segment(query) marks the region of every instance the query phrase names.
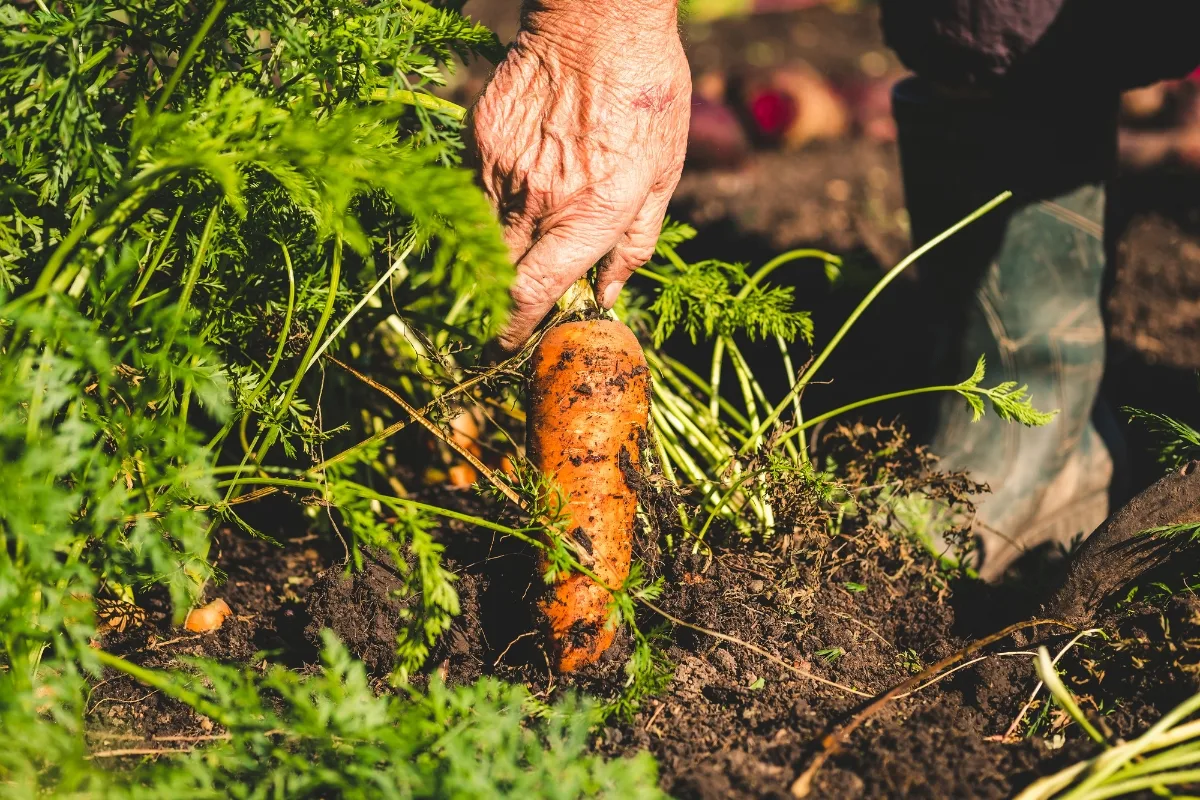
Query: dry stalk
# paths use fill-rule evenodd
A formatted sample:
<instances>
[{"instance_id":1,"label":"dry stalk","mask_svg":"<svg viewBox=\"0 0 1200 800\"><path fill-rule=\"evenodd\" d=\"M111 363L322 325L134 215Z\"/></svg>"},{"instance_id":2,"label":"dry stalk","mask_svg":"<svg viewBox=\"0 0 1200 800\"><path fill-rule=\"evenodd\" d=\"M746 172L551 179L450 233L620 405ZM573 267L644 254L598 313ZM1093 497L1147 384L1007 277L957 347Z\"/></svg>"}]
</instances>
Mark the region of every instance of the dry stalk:
<instances>
[{"instance_id":1,"label":"dry stalk","mask_svg":"<svg viewBox=\"0 0 1200 800\"><path fill-rule=\"evenodd\" d=\"M820 748L809 765L791 785L792 797L803 798L808 796L814 777L827 760L840 749L849 736L876 713L895 699L907 692L918 687L947 668L970 656L980 649L1023 629L1048 624L1074 629L1074 625L1056 620L1035 619L1010 625L999 631L974 642L893 687L870 702L843 724L824 736L820 742Z\"/></svg>"},{"instance_id":2,"label":"dry stalk","mask_svg":"<svg viewBox=\"0 0 1200 800\"><path fill-rule=\"evenodd\" d=\"M684 621L645 599L637 598L641 603L674 624L742 647L763 657L792 673L817 683L837 689L846 693L870 699L873 695L819 676L792 664L759 646L733 636Z\"/></svg>"}]
</instances>

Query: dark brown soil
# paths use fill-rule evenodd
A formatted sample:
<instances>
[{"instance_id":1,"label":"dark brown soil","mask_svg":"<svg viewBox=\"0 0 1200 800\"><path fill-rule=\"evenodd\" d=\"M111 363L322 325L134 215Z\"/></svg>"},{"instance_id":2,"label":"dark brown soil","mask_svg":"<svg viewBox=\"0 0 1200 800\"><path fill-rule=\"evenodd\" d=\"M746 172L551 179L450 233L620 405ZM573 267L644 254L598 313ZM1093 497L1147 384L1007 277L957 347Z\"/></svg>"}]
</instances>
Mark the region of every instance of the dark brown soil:
<instances>
[{"instance_id":1,"label":"dark brown soil","mask_svg":"<svg viewBox=\"0 0 1200 800\"><path fill-rule=\"evenodd\" d=\"M103 635L104 648L152 668L182 668L180 657L198 657L253 664L260 653L264 659L298 668L315 661L316 650L307 643L302 633L308 618L304 602L318 572L332 561L334 549L325 538L306 533L299 517L292 519L294 536L281 536L282 546L223 528L216 536L214 551L217 566L225 573L225 580L210 587L209 598L222 597L234 611L215 632L203 634L190 632L172 622L169 599L162 592L138 596L138 604L148 612L143 626ZM93 688L87 707L89 740L94 750L191 747L213 732L213 723L187 707L122 675L112 674Z\"/></svg>"}]
</instances>

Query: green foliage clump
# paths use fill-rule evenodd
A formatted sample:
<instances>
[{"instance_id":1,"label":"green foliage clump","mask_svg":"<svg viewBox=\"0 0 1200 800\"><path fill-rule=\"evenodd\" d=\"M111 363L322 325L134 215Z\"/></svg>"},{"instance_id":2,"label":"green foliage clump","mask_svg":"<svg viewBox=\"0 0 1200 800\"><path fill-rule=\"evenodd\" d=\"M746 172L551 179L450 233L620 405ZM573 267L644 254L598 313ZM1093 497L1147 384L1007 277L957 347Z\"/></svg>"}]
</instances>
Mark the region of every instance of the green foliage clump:
<instances>
[{"instance_id":1,"label":"green foliage clump","mask_svg":"<svg viewBox=\"0 0 1200 800\"><path fill-rule=\"evenodd\" d=\"M496 37L457 11L414 0L214 0L208 3L67 0L0 6L0 474L0 785L14 792L130 796L524 796L653 796L653 770L648 758L610 765L582 755L591 707L562 705L533 725L522 692L496 683L405 696L374 697L359 665L329 641L323 674L307 680L279 668L257 675L214 664L196 664L200 676L146 671L94 648L93 596L101 585L136 591L166 585L180 619L213 577L209 549L216 525L229 524L261 537L239 513L245 504L285 492L345 534L352 567L366 544L392 555L407 595L418 596L398 642L398 683L419 668L458 608L458 597L433 532L445 510L414 501L381 476L382 415L372 384L398 386L414 406L433 407L457 383L505 312L512 268L491 208L460 161L462 109L428 93L451 71L450 57L499 56ZM193 755L118 776L87 760L82 701L87 679L105 667L121 669L224 725L231 738ZM333 355L371 374L330 369Z\"/></svg>"},{"instance_id":2,"label":"green foliage clump","mask_svg":"<svg viewBox=\"0 0 1200 800\"><path fill-rule=\"evenodd\" d=\"M101 771L63 730L83 724L80 717L67 715L56 728L44 725L33 739L4 736L0 767L6 776L6 796L33 796L39 789L111 797L347 797L659 798L653 760L646 754L610 762L586 753L589 728L599 717L598 706L568 695L551 707L536 700L523 688L486 678L471 686L448 688L435 680L427 691L404 696L376 696L361 662L354 660L331 634L326 633L320 672L307 677L276 665L263 673L204 660L191 663L203 682L190 675L154 673L148 679L165 693L212 712L229 736L207 747L124 772ZM0 722L8 723L30 697L0 697Z\"/></svg>"},{"instance_id":3,"label":"green foliage clump","mask_svg":"<svg viewBox=\"0 0 1200 800\"><path fill-rule=\"evenodd\" d=\"M407 2L213 2L203 16L177 4L93 1L0 8L0 132L5 148L0 168L0 271L5 415L0 427L16 493L0 514L9 546L0 567L11 575L7 619L25 619L30 629L5 637L14 664L65 636L77 645L88 615L64 610L63 597L88 595L99 576L126 585L167 582L181 610L206 578L207 535L216 518L238 523L238 496L280 470L303 471L331 435L320 422L316 355L349 339L361 356L400 352L378 332L385 313L350 306L385 267L408 260L402 279L392 282L394 316L431 335L454 307L456 329L482 339L504 311L510 266L489 206L467 171L454 168L460 116L420 89L439 79L448 55L495 44L489 32L453 12ZM411 514L387 536L398 545L418 539L428 524ZM427 105L371 104L375 92L427 97ZM361 513L354 531L376 534Z\"/></svg>"},{"instance_id":4,"label":"green foliage clump","mask_svg":"<svg viewBox=\"0 0 1200 800\"><path fill-rule=\"evenodd\" d=\"M1158 449L1158 461L1165 471L1178 469L1191 460L1200 459L1200 431L1185 423L1167 415L1131 407L1121 409L1129 416L1130 420L1142 424L1155 438Z\"/></svg>"},{"instance_id":5,"label":"green foliage clump","mask_svg":"<svg viewBox=\"0 0 1200 800\"><path fill-rule=\"evenodd\" d=\"M799 337L810 343L813 329L810 312L792 310L793 288L783 286L761 287L753 284L745 294L734 294L731 285L747 285L746 265L707 260L691 264L664 288L650 310L657 315L658 323L654 333L655 343L659 344L681 325L695 343L699 336L730 335L735 331L743 331L753 339L781 336L789 340Z\"/></svg>"}]
</instances>

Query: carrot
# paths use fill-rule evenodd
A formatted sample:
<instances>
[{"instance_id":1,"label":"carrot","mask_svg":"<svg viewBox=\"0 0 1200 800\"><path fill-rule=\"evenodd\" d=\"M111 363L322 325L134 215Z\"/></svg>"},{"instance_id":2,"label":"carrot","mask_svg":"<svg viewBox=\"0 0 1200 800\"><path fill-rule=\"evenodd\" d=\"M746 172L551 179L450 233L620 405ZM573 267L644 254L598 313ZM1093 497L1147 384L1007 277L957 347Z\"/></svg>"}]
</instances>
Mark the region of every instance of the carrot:
<instances>
[{"instance_id":1,"label":"carrot","mask_svg":"<svg viewBox=\"0 0 1200 800\"><path fill-rule=\"evenodd\" d=\"M189 631L205 633L217 630L222 626L224 619L232 614L230 607L223 599L218 598L203 606L191 610L185 620L184 627Z\"/></svg>"},{"instance_id":2,"label":"carrot","mask_svg":"<svg viewBox=\"0 0 1200 800\"><path fill-rule=\"evenodd\" d=\"M555 482L565 506L559 510L566 516L568 534L594 562L590 566L602 583L614 588L629 575L637 502L635 493L626 480L624 469L638 467L649 414L650 376L640 345L630 330L619 321L593 320L562 324L547 332L532 355L527 426L528 451L533 464ZM554 583L539 604L556 669L566 673L596 660L612 643L616 631L605 624L611 593L589 577L575 572Z\"/></svg>"}]
</instances>

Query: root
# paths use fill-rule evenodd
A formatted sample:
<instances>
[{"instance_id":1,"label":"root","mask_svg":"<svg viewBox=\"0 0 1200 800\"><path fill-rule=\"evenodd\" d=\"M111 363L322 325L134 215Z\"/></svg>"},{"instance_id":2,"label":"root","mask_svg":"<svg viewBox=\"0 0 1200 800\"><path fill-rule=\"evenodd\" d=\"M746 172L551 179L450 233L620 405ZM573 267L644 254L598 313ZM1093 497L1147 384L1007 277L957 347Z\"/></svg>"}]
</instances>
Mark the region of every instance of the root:
<instances>
[{"instance_id":1,"label":"root","mask_svg":"<svg viewBox=\"0 0 1200 800\"><path fill-rule=\"evenodd\" d=\"M1191 461L1178 470L1165 476L1135 497L1121 509L1112 515L1091 534L1072 558L1065 581L1045 606L1046 614L1082 627L1090 624L1105 601L1153 568L1166 562L1178 546L1168 538L1149 535L1147 531L1178 525L1200 523L1200 461Z\"/></svg>"},{"instance_id":2,"label":"root","mask_svg":"<svg viewBox=\"0 0 1200 800\"><path fill-rule=\"evenodd\" d=\"M808 797L814 777L827 760L841 749L842 745L854 731L892 701L923 684L949 667L970 656L982 648L1023 629L1047 624L1070 628L1075 626L1057 620L1047 619L1036 619L1014 624L976 641L890 689L870 702L845 723L833 730L821 739L820 749L804 772L792 783L791 793L794 798Z\"/></svg>"},{"instance_id":3,"label":"root","mask_svg":"<svg viewBox=\"0 0 1200 800\"><path fill-rule=\"evenodd\" d=\"M870 699L872 695L849 686L824 678L798 667L754 644L733 636L685 621L643 598L638 598L638 601L673 624L742 647L763 657L775 664L796 675L846 693Z\"/></svg>"}]
</instances>

